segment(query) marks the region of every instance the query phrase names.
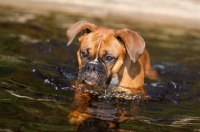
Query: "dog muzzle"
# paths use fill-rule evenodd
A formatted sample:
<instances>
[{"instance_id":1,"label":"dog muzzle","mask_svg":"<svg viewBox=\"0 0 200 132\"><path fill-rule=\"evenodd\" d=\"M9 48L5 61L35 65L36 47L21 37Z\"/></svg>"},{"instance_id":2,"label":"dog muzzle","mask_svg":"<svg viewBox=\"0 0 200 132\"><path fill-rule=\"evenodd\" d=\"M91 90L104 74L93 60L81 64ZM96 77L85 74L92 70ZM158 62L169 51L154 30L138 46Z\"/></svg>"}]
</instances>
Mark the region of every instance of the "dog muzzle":
<instances>
[{"instance_id":1,"label":"dog muzzle","mask_svg":"<svg viewBox=\"0 0 200 132\"><path fill-rule=\"evenodd\" d=\"M88 61L90 62L88 62L79 70L78 75L78 79L79 83L85 83L91 85L96 85L102 88L106 89L108 87L109 83L109 78L108 80L106 69L104 65L98 62Z\"/></svg>"}]
</instances>

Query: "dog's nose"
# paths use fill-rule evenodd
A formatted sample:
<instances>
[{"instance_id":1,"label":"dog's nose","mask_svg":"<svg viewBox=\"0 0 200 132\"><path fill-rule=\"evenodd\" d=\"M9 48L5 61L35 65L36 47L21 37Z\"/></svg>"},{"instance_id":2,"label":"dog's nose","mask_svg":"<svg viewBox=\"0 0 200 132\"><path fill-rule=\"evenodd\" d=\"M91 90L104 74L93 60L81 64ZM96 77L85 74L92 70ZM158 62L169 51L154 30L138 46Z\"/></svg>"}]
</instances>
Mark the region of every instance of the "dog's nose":
<instances>
[{"instance_id":1,"label":"dog's nose","mask_svg":"<svg viewBox=\"0 0 200 132\"><path fill-rule=\"evenodd\" d=\"M86 67L88 71L89 72L93 72L97 71L97 65L93 64L91 64Z\"/></svg>"}]
</instances>

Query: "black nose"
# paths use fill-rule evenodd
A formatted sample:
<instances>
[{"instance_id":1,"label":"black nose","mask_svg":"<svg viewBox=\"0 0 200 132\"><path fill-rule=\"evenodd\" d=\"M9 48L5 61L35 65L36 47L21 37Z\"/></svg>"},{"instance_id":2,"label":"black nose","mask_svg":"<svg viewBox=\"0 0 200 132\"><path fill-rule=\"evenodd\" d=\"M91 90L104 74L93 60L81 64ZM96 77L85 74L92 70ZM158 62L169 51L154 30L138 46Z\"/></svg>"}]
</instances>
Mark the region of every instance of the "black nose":
<instances>
[{"instance_id":1,"label":"black nose","mask_svg":"<svg viewBox=\"0 0 200 132\"><path fill-rule=\"evenodd\" d=\"M89 72L96 72L98 67L96 64L90 64L86 66L86 70Z\"/></svg>"}]
</instances>

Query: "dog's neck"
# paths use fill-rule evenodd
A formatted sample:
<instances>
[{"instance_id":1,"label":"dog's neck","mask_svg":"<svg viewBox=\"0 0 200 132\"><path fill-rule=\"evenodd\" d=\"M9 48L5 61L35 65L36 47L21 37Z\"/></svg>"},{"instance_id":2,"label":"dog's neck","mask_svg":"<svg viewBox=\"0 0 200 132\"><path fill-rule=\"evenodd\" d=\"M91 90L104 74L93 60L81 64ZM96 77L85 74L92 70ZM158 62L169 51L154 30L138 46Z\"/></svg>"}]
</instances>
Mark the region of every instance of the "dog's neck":
<instances>
[{"instance_id":1,"label":"dog's neck","mask_svg":"<svg viewBox=\"0 0 200 132\"><path fill-rule=\"evenodd\" d=\"M125 60L125 62L123 64L121 69L118 74L119 83L118 85L123 87L130 88L134 90L139 88L139 89L143 87L144 83L144 71L139 62L140 60L140 59L135 63L134 64L132 60L131 62L129 55L127 53Z\"/></svg>"}]
</instances>

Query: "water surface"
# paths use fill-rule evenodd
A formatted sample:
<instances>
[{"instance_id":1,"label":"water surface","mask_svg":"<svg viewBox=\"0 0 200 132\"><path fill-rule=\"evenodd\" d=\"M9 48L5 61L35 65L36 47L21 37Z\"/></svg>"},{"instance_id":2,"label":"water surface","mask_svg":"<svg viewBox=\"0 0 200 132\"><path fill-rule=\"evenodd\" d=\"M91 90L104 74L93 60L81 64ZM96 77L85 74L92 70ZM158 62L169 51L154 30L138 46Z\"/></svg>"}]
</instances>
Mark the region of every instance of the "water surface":
<instances>
[{"instance_id":1,"label":"water surface","mask_svg":"<svg viewBox=\"0 0 200 132\"><path fill-rule=\"evenodd\" d=\"M139 131L143 132L148 131L200 131L200 84L199 80L200 74L200 30L196 29L191 29L169 25L162 25L147 23L143 23L136 21L129 21L112 17L106 19L81 16L57 12L42 12L31 10L16 9L8 7L0 7L0 75L0 131L72 131L75 129L83 131L90 131L87 129L107 131ZM80 20L85 20L109 27L116 28L122 28L126 27L136 31L143 37L146 42L147 48L150 54L153 67L157 70L161 78L159 81L145 80L145 88L148 93L149 101L142 101L138 99L134 99L128 100L124 98L116 98L111 96L105 97L101 95L98 91L89 89L89 87L73 87L77 76L77 67L76 53L78 49L78 41L66 48L66 40L65 33L68 26ZM70 124L74 121L68 119L69 115L75 111L83 104L83 108L79 112L83 115L90 115L91 117L87 119L77 127L77 124ZM85 102L76 102L75 95L80 92L91 95L90 100L81 96ZM108 128L107 124L113 125L113 128Z\"/></svg>"}]
</instances>

